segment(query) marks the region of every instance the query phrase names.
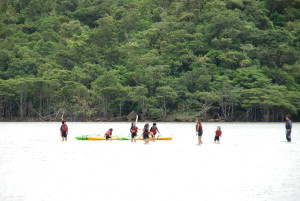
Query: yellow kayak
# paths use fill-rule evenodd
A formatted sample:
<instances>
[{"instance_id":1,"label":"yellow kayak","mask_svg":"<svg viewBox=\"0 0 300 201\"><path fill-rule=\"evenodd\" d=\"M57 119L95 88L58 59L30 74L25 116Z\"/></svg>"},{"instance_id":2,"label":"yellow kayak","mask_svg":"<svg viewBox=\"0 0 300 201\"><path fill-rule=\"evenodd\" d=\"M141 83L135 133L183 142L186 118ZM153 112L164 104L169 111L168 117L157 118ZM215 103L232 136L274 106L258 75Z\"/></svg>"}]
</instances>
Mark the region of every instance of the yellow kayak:
<instances>
[{"instance_id":1,"label":"yellow kayak","mask_svg":"<svg viewBox=\"0 0 300 201\"><path fill-rule=\"evenodd\" d=\"M172 137L159 137L154 140L172 140ZM136 140L144 140L143 137L137 137ZM152 140L152 137L148 138L151 140Z\"/></svg>"},{"instance_id":2,"label":"yellow kayak","mask_svg":"<svg viewBox=\"0 0 300 201\"><path fill-rule=\"evenodd\" d=\"M103 136L99 136L93 135L95 136L88 136L86 137L88 141L89 140L105 140L107 139ZM122 137L118 137L114 136L113 135L112 140L130 140L130 138ZM172 137L157 137L159 138L155 139L156 140L172 140ZM145 140L141 137L137 137L136 140ZM150 140L152 140L152 137L150 137Z\"/></svg>"},{"instance_id":3,"label":"yellow kayak","mask_svg":"<svg viewBox=\"0 0 300 201\"><path fill-rule=\"evenodd\" d=\"M87 136L87 139L90 140L105 140L107 139L103 136ZM119 140L119 138L117 137L112 137L112 140Z\"/></svg>"}]
</instances>

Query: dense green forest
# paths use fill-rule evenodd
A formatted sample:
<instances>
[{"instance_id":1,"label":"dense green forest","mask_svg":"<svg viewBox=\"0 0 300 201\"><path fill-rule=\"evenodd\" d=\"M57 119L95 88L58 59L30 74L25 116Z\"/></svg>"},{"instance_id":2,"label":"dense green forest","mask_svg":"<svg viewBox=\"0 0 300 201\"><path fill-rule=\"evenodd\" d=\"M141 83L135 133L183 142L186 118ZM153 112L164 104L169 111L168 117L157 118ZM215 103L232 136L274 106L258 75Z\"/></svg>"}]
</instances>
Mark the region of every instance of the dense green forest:
<instances>
[{"instance_id":1,"label":"dense green forest","mask_svg":"<svg viewBox=\"0 0 300 201\"><path fill-rule=\"evenodd\" d=\"M300 113L300 0L75 0L1 0L0 5L0 120L59 120L62 116L68 120L121 120L134 110L142 119L163 120L184 120L199 117L205 120L214 119L229 121L282 121L284 114L292 114L294 119L299 119Z\"/></svg>"}]
</instances>

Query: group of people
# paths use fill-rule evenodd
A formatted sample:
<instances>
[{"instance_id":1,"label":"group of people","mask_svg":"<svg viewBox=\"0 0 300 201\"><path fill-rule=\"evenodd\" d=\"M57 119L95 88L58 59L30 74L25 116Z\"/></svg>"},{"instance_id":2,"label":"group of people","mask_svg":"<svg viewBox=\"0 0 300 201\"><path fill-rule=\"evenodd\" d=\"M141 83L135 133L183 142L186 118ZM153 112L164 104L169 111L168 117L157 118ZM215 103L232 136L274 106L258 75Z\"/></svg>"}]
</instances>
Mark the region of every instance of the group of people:
<instances>
[{"instance_id":1,"label":"group of people","mask_svg":"<svg viewBox=\"0 0 300 201\"><path fill-rule=\"evenodd\" d=\"M138 135L138 130L142 130L142 135L141 135L145 141L145 144L148 144L150 140L150 136L154 142L155 141L157 133L161 134L160 133L155 122L149 130L150 125L147 123L145 124L143 129L138 129L138 128L134 122L131 125L130 129L131 137L131 142L136 142L136 139ZM285 116L286 123L285 128L286 126L286 138L288 142L291 142L291 137L292 123L290 114ZM196 136L198 136L198 143L200 146L203 142L202 143L203 128L200 120L198 118L196 121ZM68 126L67 126L65 121L62 121L62 125L61 125L60 129L62 140L63 141L67 141L68 130ZM222 135L221 127L219 126L218 126L216 132L215 130L215 135L214 142L219 144L220 142L220 138ZM105 134L106 140L111 140L112 138L112 134L113 130L111 127Z\"/></svg>"},{"instance_id":2,"label":"group of people","mask_svg":"<svg viewBox=\"0 0 300 201\"><path fill-rule=\"evenodd\" d=\"M160 134L159 130L158 130L156 122L155 124L154 122L152 126L149 130L150 125L147 123L145 124L143 129L139 129L136 125L137 124L133 122L131 125L130 129L131 141L132 142L136 142L136 138L138 137L138 130L142 130L142 133L140 137L144 137L142 138L144 139L146 144L148 144L150 140L150 136L152 139L152 141L155 141L156 137L157 132L158 133Z\"/></svg>"},{"instance_id":3,"label":"group of people","mask_svg":"<svg viewBox=\"0 0 300 201\"><path fill-rule=\"evenodd\" d=\"M196 119L196 136L198 136L198 145L201 145L203 143L202 140L203 130L201 122L199 119ZM219 126L217 126L217 130L215 131L215 135L214 142L218 144L220 143L220 138L222 135L221 127Z\"/></svg>"},{"instance_id":4,"label":"group of people","mask_svg":"<svg viewBox=\"0 0 300 201\"><path fill-rule=\"evenodd\" d=\"M135 125L137 124L133 122L131 125L130 129L131 137L131 142L136 142L136 138L138 137L138 130L143 130L142 135L143 139L144 139L146 144L148 144L151 136L153 141L155 141L157 132L158 133L160 133L157 127L157 124L155 123L153 123L153 125L149 130L149 126L150 127L148 123L145 124L143 129L137 129L139 128ZM113 129L111 127L105 134L106 140L112 140L112 133Z\"/></svg>"},{"instance_id":5,"label":"group of people","mask_svg":"<svg viewBox=\"0 0 300 201\"><path fill-rule=\"evenodd\" d=\"M287 142L291 142L291 138L292 124L291 117L290 115L286 115L285 117L286 123L285 125L286 129L286 136ZM201 122L198 118L196 121L196 136L198 136L198 145L199 145L203 143L202 140L203 130ZM221 127L219 126L218 125L216 132L215 130L215 135L214 142L219 144L220 142L220 138L222 135Z\"/></svg>"}]
</instances>

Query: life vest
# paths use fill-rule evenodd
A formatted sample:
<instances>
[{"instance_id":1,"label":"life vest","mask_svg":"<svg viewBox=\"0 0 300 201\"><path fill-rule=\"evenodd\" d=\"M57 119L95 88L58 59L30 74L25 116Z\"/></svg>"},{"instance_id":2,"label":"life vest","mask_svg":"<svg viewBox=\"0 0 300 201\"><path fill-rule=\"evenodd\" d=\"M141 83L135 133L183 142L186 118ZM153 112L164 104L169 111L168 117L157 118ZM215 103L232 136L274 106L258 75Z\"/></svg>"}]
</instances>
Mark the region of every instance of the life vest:
<instances>
[{"instance_id":1,"label":"life vest","mask_svg":"<svg viewBox=\"0 0 300 201\"><path fill-rule=\"evenodd\" d=\"M150 131L154 134L158 133L157 132L157 128L155 127L151 127Z\"/></svg>"},{"instance_id":2,"label":"life vest","mask_svg":"<svg viewBox=\"0 0 300 201\"><path fill-rule=\"evenodd\" d=\"M143 132L144 135L149 135L150 132L148 128L146 130L144 127Z\"/></svg>"},{"instance_id":3,"label":"life vest","mask_svg":"<svg viewBox=\"0 0 300 201\"><path fill-rule=\"evenodd\" d=\"M217 130L216 132L216 136L221 136L222 133L221 130Z\"/></svg>"},{"instance_id":4,"label":"life vest","mask_svg":"<svg viewBox=\"0 0 300 201\"><path fill-rule=\"evenodd\" d=\"M110 130L109 130L104 134L107 135L112 135L112 131Z\"/></svg>"},{"instance_id":5,"label":"life vest","mask_svg":"<svg viewBox=\"0 0 300 201\"><path fill-rule=\"evenodd\" d=\"M131 127L131 133L136 133L138 132L138 128L136 127ZM133 132L132 131L133 129Z\"/></svg>"},{"instance_id":6,"label":"life vest","mask_svg":"<svg viewBox=\"0 0 300 201\"><path fill-rule=\"evenodd\" d=\"M61 131L63 132L67 132L68 130L68 128L66 124L63 124L61 127Z\"/></svg>"},{"instance_id":7,"label":"life vest","mask_svg":"<svg viewBox=\"0 0 300 201\"><path fill-rule=\"evenodd\" d=\"M202 130L202 124L201 123L197 123L196 126L196 131L198 131Z\"/></svg>"}]
</instances>

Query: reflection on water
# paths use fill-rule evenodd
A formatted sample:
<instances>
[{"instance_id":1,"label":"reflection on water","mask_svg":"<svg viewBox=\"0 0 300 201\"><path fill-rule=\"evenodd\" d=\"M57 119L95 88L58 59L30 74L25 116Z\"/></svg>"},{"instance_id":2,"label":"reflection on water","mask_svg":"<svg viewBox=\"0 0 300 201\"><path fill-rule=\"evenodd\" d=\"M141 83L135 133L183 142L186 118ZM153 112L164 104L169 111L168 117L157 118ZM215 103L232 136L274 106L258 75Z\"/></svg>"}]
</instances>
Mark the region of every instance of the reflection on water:
<instances>
[{"instance_id":1,"label":"reflection on water","mask_svg":"<svg viewBox=\"0 0 300 201\"><path fill-rule=\"evenodd\" d=\"M158 141L145 146L142 141L135 143L127 141L77 141L74 136L84 134L103 134L112 127L115 134L127 136L129 132L130 123L76 123L68 122L70 132L68 142L61 142L59 134L60 123L0 123L0 201L16 201L91 200L152 200L243 200L259 201L263 200L288 201L300 200L300 139L300 124L294 123L292 137L293 143L285 143L284 128L284 123L204 123L203 145L197 146L194 123L158 123L158 127L161 133L166 136L173 135L174 141ZM213 143L214 131L218 125L222 127L223 135L220 146ZM143 123L138 123L139 128L143 128Z\"/></svg>"}]
</instances>

